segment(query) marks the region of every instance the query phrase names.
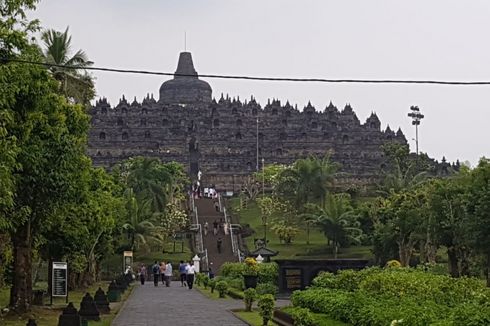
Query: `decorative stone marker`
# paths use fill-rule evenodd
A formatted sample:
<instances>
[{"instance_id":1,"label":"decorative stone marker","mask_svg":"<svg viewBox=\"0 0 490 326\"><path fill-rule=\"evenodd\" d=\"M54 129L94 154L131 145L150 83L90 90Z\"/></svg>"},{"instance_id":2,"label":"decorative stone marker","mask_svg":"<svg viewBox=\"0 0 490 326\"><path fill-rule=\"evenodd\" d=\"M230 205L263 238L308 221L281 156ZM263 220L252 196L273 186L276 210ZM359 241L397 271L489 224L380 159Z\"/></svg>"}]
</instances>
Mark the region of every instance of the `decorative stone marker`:
<instances>
[{"instance_id":1,"label":"decorative stone marker","mask_svg":"<svg viewBox=\"0 0 490 326\"><path fill-rule=\"evenodd\" d=\"M82 298L82 300L80 304L80 309L79 314L82 318L86 320L90 320L99 321L100 319L100 313L96 306L94 299L93 299L89 293L85 293L87 294Z\"/></svg>"},{"instance_id":2,"label":"decorative stone marker","mask_svg":"<svg viewBox=\"0 0 490 326\"><path fill-rule=\"evenodd\" d=\"M194 265L195 269L195 273L199 273L200 271L200 259L197 255L197 254L192 258Z\"/></svg>"},{"instance_id":3,"label":"decorative stone marker","mask_svg":"<svg viewBox=\"0 0 490 326\"><path fill-rule=\"evenodd\" d=\"M94 299L96 306L100 313L105 314L111 313L110 312L110 308L108 298L104 291L99 287L95 294Z\"/></svg>"},{"instance_id":4,"label":"decorative stone marker","mask_svg":"<svg viewBox=\"0 0 490 326\"><path fill-rule=\"evenodd\" d=\"M121 292L114 279L110 284L108 288L108 292L107 294L109 302L119 302L121 299Z\"/></svg>"},{"instance_id":5,"label":"decorative stone marker","mask_svg":"<svg viewBox=\"0 0 490 326\"><path fill-rule=\"evenodd\" d=\"M78 313L76 308L74 307L72 302L70 302L67 307L64 308L61 315L60 314L59 319L58 326L80 326L81 324L81 319Z\"/></svg>"}]
</instances>

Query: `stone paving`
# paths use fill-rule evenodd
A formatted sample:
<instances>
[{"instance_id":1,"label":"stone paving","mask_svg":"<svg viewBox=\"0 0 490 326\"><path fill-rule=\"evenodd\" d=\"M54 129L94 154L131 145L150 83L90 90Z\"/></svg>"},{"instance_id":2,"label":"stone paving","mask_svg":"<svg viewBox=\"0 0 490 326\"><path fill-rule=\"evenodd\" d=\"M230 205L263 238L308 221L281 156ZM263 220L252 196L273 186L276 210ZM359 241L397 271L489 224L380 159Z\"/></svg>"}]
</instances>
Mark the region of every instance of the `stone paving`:
<instances>
[{"instance_id":1,"label":"stone paving","mask_svg":"<svg viewBox=\"0 0 490 326\"><path fill-rule=\"evenodd\" d=\"M191 290L180 286L180 282L173 281L169 288L160 285L156 288L151 281L142 286L137 285L117 316L113 321L112 326L145 326L168 325L201 325L224 326L247 325L238 319L228 310L238 308L243 308L243 303L238 300L213 300L206 297L196 289Z\"/></svg>"}]
</instances>

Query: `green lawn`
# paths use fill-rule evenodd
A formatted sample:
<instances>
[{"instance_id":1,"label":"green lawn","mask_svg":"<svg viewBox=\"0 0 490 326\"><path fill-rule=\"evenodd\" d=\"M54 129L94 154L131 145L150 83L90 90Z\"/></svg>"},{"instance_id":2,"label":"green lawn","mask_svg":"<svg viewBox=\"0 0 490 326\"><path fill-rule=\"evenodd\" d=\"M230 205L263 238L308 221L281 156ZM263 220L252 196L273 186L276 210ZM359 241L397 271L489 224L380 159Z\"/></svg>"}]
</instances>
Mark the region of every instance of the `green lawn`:
<instances>
[{"instance_id":1,"label":"green lawn","mask_svg":"<svg viewBox=\"0 0 490 326\"><path fill-rule=\"evenodd\" d=\"M332 252L327 243L325 236L320 230L312 227L310 230L309 244L307 244L307 236L306 227L302 227L300 233L297 235L292 244L287 245L280 243L279 239L274 232L270 230L271 223L269 223L267 238L269 241L268 248L279 251L279 255L274 258L281 259L308 258L312 259L317 258L333 258ZM234 215L238 215L242 225L249 224L251 228L255 230L255 234L249 237L243 238L250 251L254 249L254 238L263 237L263 228L260 216L260 210L255 202L250 202L247 208L236 212L236 209L239 205L239 198L232 198L229 202ZM368 259L372 257L371 246L354 246L347 248L341 248L338 258L363 258Z\"/></svg>"},{"instance_id":2,"label":"green lawn","mask_svg":"<svg viewBox=\"0 0 490 326\"><path fill-rule=\"evenodd\" d=\"M18 316L6 317L4 318L0 317L0 325L17 326L25 326L28 318L35 318L38 325L47 326L58 326L58 319L62 309L67 305L63 300L59 299L54 302L53 306L34 306L31 313L25 315L20 317ZM122 301L117 303L111 303L111 313L107 315L101 315L101 321L97 322L89 321L88 326L109 326L124 302L130 294L132 290L131 286L124 294L122 297ZM107 290L108 282L96 283L88 289L84 290L77 290L69 292L69 301L74 303L75 307L79 310L79 305L83 296L88 292L94 295L99 286L103 288L106 291ZM8 304L9 290L5 288L0 290L0 306L4 307Z\"/></svg>"},{"instance_id":3,"label":"green lawn","mask_svg":"<svg viewBox=\"0 0 490 326\"><path fill-rule=\"evenodd\" d=\"M259 314L258 310L254 309L252 312L238 311L233 311L234 314L248 323L253 326L262 326L262 318ZM350 326L342 322L336 321L327 317L326 315L322 314L313 314L314 319L315 321L315 325L320 326ZM269 321L268 325L273 325L273 322Z\"/></svg>"}]
</instances>

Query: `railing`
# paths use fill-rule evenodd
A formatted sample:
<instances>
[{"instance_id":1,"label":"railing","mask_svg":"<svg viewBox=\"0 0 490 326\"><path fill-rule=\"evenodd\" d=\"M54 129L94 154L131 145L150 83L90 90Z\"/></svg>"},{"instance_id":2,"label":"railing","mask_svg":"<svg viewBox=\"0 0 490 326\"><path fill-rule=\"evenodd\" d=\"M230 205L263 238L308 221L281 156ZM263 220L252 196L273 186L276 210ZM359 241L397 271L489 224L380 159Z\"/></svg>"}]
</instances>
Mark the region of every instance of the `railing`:
<instances>
[{"instance_id":1,"label":"railing","mask_svg":"<svg viewBox=\"0 0 490 326\"><path fill-rule=\"evenodd\" d=\"M229 222L228 217L226 207L223 207L223 210L225 221L229 226L229 230L232 247L232 250L233 254L237 256L239 260L240 262L241 260L241 255L240 251L236 237L234 234L233 230L235 225L230 223L230 220ZM220 198L221 196L217 197Z\"/></svg>"}]
</instances>

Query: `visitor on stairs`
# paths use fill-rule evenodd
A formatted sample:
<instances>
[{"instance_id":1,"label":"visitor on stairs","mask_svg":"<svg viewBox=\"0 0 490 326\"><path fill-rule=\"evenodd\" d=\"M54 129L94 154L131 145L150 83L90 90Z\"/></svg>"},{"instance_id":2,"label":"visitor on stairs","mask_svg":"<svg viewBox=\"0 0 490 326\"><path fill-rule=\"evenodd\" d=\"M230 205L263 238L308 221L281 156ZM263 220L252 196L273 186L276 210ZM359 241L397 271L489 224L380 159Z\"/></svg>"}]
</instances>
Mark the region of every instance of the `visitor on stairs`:
<instances>
[{"instance_id":1,"label":"visitor on stairs","mask_svg":"<svg viewBox=\"0 0 490 326\"><path fill-rule=\"evenodd\" d=\"M189 290L191 290L193 286L195 273L195 267L193 261L191 261L187 267L186 271L187 281L188 286Z\"/></svg>"},{"instance_id":2,"label":"visitor on stairs","mask_svg":"<svg viewBox=\"0 0 490 326\"><path fill-rule=\"evenodd\" d=\"M216 220L214 220L213 225L213 232L215 236L217 235L218 231L218 221Z\"/></svg>"},{"instance_id":3,"label":"visitor on stairs","mask_svg":"<svg viewBox=\"0 0 490 326\"><path fill-rule=\"evenodd\" d=\"M207 220L204 225L204 235L207 236L208 232L208 228L209 226Z\"/></svg>"},{"instance_id":4,"label":"visitor on stairs","mask_svg":"<svg viewBox=\"0 0 490 326\"><path fill-rule=\"evenodd\" d=\"M166 287L169 287L170 285L172 274L173 271L172 266L170 261L168 261L165 267L164 275L165 283Z\"/></svg>"},{"instance_id":5,"label":"visitor on stairs","mask_svg":"<svg viewBox=\"0 0 490 326\"><path fill-rule=\"evenodd\" d=\"M221 253L222 243L222 239L220 236L217 241L217 247L218 253Z\"/></svg>"},{"instance_id":6,"label":"visitor on stairs","mask_svg":"<svg viewBox=\"0 0 490 326\"><path fill-rule=\"evenodd\" d=\"M184 261L180 261L179 268L180 277L181 285L182 287L187 286L186 281L186 275L187 263L184 263Z\"/></svg>"}]
</instances>

